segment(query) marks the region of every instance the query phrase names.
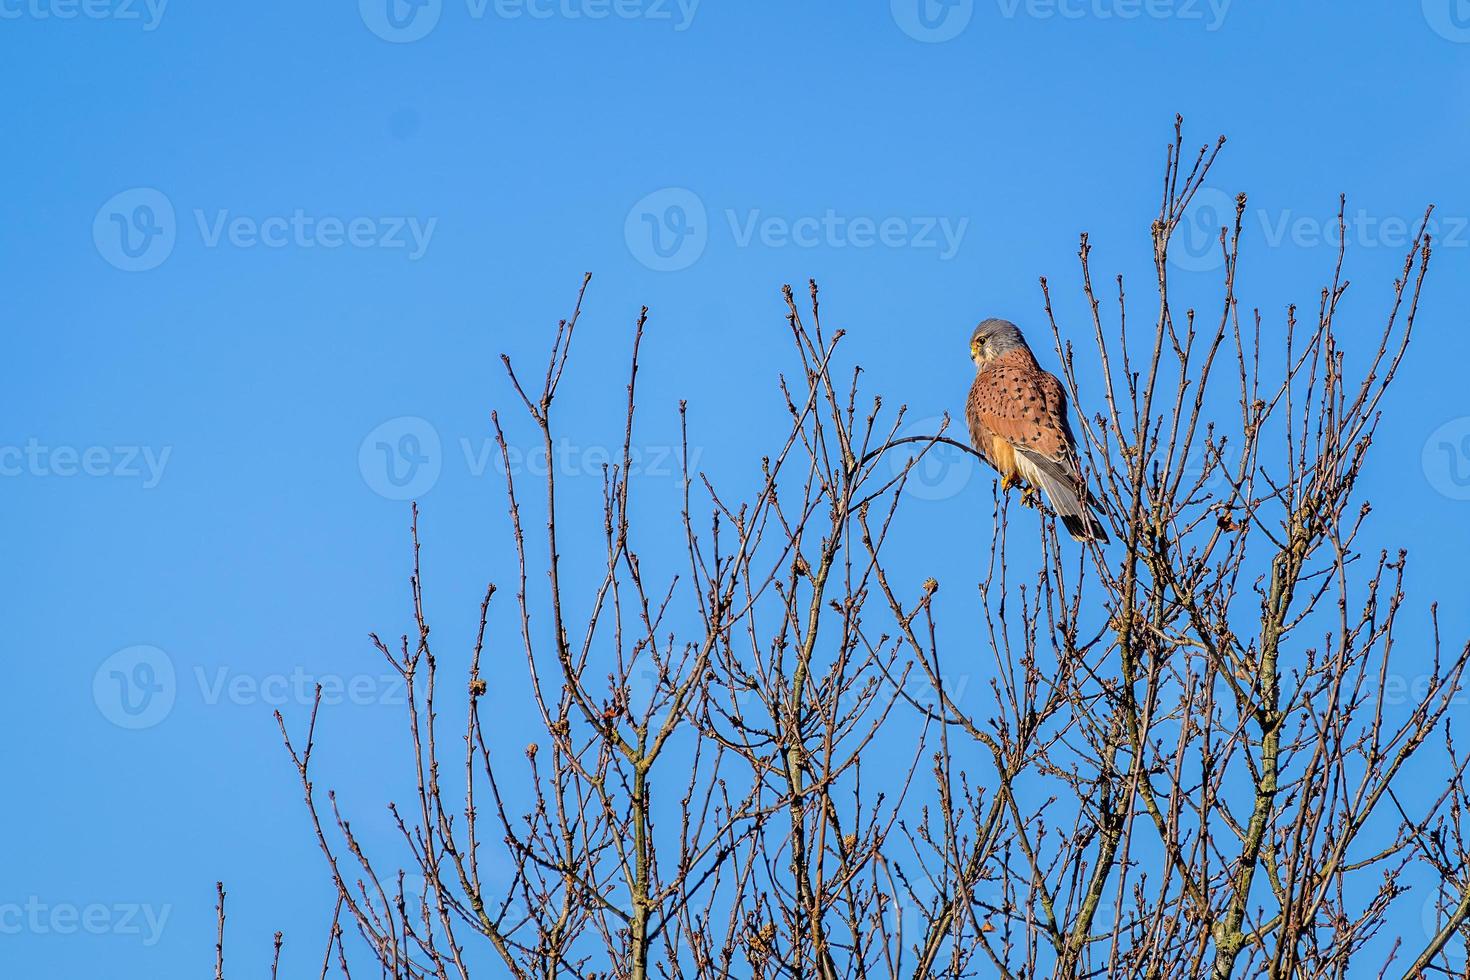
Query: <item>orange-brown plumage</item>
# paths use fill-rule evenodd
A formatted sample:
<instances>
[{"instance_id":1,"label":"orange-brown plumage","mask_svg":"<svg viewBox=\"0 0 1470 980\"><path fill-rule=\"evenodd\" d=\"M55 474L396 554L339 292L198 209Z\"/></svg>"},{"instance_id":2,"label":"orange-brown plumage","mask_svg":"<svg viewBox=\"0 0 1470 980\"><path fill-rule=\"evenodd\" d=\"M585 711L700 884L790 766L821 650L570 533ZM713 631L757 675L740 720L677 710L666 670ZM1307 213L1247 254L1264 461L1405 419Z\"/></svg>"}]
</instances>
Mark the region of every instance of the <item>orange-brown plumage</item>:
<instances>
[{"instance_id":1,"label":"orange-brown plumage","mask_svg":"<svg viewBox=\"0 0 1470 980\"><path fill-rule=\"evenodd\" d=\"M970 391L968 413L972 431L999 438L1013 447L1026 447L1051 458L1059 458L1069 451L1071 441L1065 421L1066 405L1065 395L1057 379L1041 369L1029 351L1019 348L998 356L979 370ZM983 440L988 448L991 440Z\"/></svg>"},{"instance_id":2,"label":"orange-brown plumage","mask_svg":"<svg viewBox=\"0 0 1470 980\"><path fill-rule=\"evenodd\" d=\"M1067 398L1059 380L1041 368L1016 327L1006 321L987 320L972 334L971 353L978 367L965 408L973 446L999 471L1005 488L1024 482L1042 490L1074 538L1107 540L1105 531L1091 512L1067 416Z\"/></svg>"}]
</instances>

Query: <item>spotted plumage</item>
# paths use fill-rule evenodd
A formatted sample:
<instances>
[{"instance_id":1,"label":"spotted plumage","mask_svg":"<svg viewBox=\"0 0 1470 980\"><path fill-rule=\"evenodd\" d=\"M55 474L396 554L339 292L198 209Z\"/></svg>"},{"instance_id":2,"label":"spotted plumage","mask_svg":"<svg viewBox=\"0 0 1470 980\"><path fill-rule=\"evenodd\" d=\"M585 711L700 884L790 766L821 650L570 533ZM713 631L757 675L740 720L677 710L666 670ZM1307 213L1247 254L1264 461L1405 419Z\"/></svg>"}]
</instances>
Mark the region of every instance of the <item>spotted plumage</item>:
<instances>
[{"instance_id":1,"label":"spotted plumage","mask_svg":"<svg viewBox=\"0 0 1470 980\"><path fill-rule=\"evenodd\" d=\"M1078 540L1108 540L1104 527L1090 510L1091 498L1085 487L1068 418L1066 393L1058 379L1040 367L1018 328L1008 321L993 319L982 322L972 334L970 352L978 370L965 408L973 447L1001 474L1003 489L1022 484L1041 491L1070 534Z\"/></svg>"}]
</instances>

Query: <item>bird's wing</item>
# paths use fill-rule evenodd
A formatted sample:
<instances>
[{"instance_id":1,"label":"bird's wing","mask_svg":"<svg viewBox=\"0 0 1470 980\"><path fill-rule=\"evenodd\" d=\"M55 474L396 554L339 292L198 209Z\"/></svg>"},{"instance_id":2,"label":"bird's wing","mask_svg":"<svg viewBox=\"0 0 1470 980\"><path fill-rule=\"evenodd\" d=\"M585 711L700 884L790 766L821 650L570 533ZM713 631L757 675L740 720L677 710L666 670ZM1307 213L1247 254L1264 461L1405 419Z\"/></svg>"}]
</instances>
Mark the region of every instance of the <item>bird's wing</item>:
<instances>
[{"instance_id":1,"label":"bird's wing","mask_svg":"<svg viewBox=\"0 0 1470 980\"><path fill-rule=\"evenodd\" d=\"M1047 446L1025 447L1034 452L1037 463L1054 478L1080 481L1081 475L1073 436L1068 419L1068 400L1062 383L1052 374L1038 368L1037 388L1042 397L1045 418L1043 424L1047 434Z\"/></svg>"},{"instance_id":2,"label":"bird's wing","mask_svg":"<svg viewBox=\"0 0 1470 980\"><path fill-rule=\"evenodd\" d=\"M1067 421L1067 395L1058 380L1043 370L1028 351L1013 351L990 362L976 377L965 409L975 447L1002 473L1017 472L1043 492L1070 534L1079 541L1107 541L1107 529L1088 511L1089 496L1083 483L1071 427Z\"/></svg>"},{"instance_id":3,"label":"bird's wing","mask_svg":"<svg viewBox=\"0 0 1470 980\"><path fill-rule=\"evenodd\" d=\"M983 452L988 452L980 443L992 435L1008 445L1015 458L1014 467L1032 484L1040 487L1071 535L1079 540L1109 540L1101 522L1089 512L1090 497L1084 485L1067 416L1067 399L1060 381L1040 368L1028 352L1018 351L999 357L978 374L967 407L973 437Z\"/></svg>"},{"instance_id":4,"label":"bird's wing","mask_svg":"<svg viewBox=\"0 0 1470 980\"><path fill-rule=\"evenodd\" d=\"M1024 350L999 357L978 374L971 391L967 410L973 439L978 433L998 436L1017 450L1026 450L1035 455L1062 465L1071 459L1071 437L1066 425L1066 402L1064 393L1050 391L1044 381L1049 377Z\"/></svg>"}]
</instances>

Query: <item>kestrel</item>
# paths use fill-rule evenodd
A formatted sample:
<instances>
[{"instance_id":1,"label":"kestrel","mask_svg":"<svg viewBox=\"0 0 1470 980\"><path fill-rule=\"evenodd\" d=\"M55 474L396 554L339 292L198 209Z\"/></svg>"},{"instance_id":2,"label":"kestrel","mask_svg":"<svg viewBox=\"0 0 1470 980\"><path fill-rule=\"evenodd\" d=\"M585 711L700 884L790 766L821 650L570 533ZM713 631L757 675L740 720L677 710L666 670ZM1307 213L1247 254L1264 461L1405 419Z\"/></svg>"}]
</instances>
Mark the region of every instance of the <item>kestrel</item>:
<instances>
[{"instance_id":1,"label":"kestrel","mask_svg":"<svg viewBox=\"0 0 1470 980\"><path fill-rule=\"evenodd\" d=\"M1029 500L1036 487L1040 489L1074 540L1109 541L1104 528L1090 510L1092 499L1085 486L1069 422L1066 395L1060 380L1040 367L1018 328L1009 321L994 318L983 321L972 334L969 351L978 371L968 396L966 412L973 447L1001 474L1003 491L1025 481L1024 500Z\"/></svg>"}]
</instances>

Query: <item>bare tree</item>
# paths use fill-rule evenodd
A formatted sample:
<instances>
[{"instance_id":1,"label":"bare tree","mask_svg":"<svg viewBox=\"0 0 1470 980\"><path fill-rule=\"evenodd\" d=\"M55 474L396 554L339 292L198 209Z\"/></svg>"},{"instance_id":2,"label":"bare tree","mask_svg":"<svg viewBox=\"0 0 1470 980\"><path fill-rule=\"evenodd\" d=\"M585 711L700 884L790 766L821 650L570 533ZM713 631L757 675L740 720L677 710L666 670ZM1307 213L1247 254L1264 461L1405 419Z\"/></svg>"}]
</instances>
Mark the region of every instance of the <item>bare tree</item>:
<instances>
[{"instance_id":1,"label":"bare tree","mask_svg":"<svg viewBox=\"0 0 1470 980\"><path fill-rule=\"evenodd\" d=\"M621 458L604 472L599 573L574 587L560 566L566 526L554 466L535 489L516 477L500 416L493 417L518 568L509 630L493 629L498 590L486 588L477 631L451 669L466 691L452 749L439 715L442 655L430 641L415 507L410 631L374 647L405 679L413 796L391 807L402 841L359 840L331 793L318 792L312 756L321 711L281 728L337 898L321 977L359 960L395 980L481 976L842 978L943 976L1346 977L1350 968L1411 977L1449 972L1449 947L1465 948L1470 905L1464 765L1451 740L1449 708L1464 676L1470 645L1442 655L1431 607L1432 655L1414 654L1422 678L1406 704L1389 703L1406 557L1361 546L1368 507L1357 494L1386 397L1407 352L1431 251L1421 230L1385 300L1377 346L1348 358L1335 329L1347 306L1344 249L1310 319L1290 308L1276 330L1234 295L1245 197L1219 240L1224 272L1217 308L1178 310L1170 293L1170 243L1224 141L1188 157L1177 124L1151 234L1157 293L1148 331L1132 328L1121 276L1109 314L1094 287L1087 236L1078 251L1087 322L1063 323L1044 278L1040 292L1072 403L1102 409L1078 418L1079 447L1115 544L1061 541L1050 514L1013 523L1009 499L996 496L990 552L981 558L979 610L957 597L951 615L974 615L975 630L958 646L940 641L938 582L890 542L925 531L905 508L912 469L940 443L969 450L945 433L902 437L905 409L887 410L843 355L843 331L824 328L818 291L784 293L793 360L778 384L787 419L743 494L691 470L685 417L681 513L643 531L629 516L643 310L632 329ZM572 314L558 325L537 386L506 359L507 380L549 456L558 432L553 411L581 319L585 280ZM541 728L525 747L483 717L515 660L528 680ZM1427 880L1438 884L1433 934L1387 942L1388 931ZM987 697L957 698L945 677L994 663ZM639 550L678 531L682 568L644 568ZM1396 794L1394 788L1432 764L1447 778L1442 793ZM1087 390L1074 340L1101 371L1102 391ZM485 847L511 872L486 874ZM545 527L524 515L534 489ZM224 974L223 888L217 975Z\"/></svg>"},{"instance_id":2,"label":"bare tree","mask_svg":"<svg viewBox=\"0 0 1470 980\"><path fill-rule=\"evenodd\" d=\"M1224 142L1205 148L1189 163L1176 127L1153 233L1158 302L1148 348L1128 344L1124 283L1117 281L1115 326L1108 326L1093 281L1086 235L1078 253L1105 409L1081 420L1081 446L1119 546L1090 546L1083 562L1065 554L1048 529L1046 555L1029 591L1007 587L1006 540L995 539L1001 578L984 584L992 648L1001 655L1000 722L986 728L950 704L946 717L995 755L999 789L1015 797L1005 759L1028 754L1031 797L1050 801L1034 814L1013 805L1004 831L1020 859L1005 868L1006 908L1020 938L1006 951L984 942L1000 975L1340 977L1388 921L1408 866L1420 861L1447 877L1462 873L1426 828L1457 816L1449 790L1419 813L1405 812L1391 791L1410 759L1435 741L1449 748L1448 708L1461 683L1470 647L1448 657L1419 655L1423 694L1400 711L1386 702L1406 558L1356 550L1368 507L1355 494L1379 420L1382 400L1407 350L1430 253L1427 235L1417 237L1390 295L1379 343L1353 373L1334 330L1348 286L1342 275L1344 249L1310 326L1289 309L1280 332L1264 332L1259 310L1243 317L1234 290L1245 197L1238 198L1233 228L1222 229L1223 296L1210 319L1171 304L1168 258L1172 236ZM1464 891L1455 889L1443 930L1414 951L1408 977L1427 969L1465 919ZM1084 404L1073 345L1065 340L1043 279L1046 308L1073 403ZM1206 415L1211 392L1231 385L1239 416ZM934 675L938 651L916 645L913 651ZM1463 765L1450 753L1445 770L1456 793ZM1021 594L1022 618L1007 617L1006 598Z\"/></svg>"}]
</instances>

